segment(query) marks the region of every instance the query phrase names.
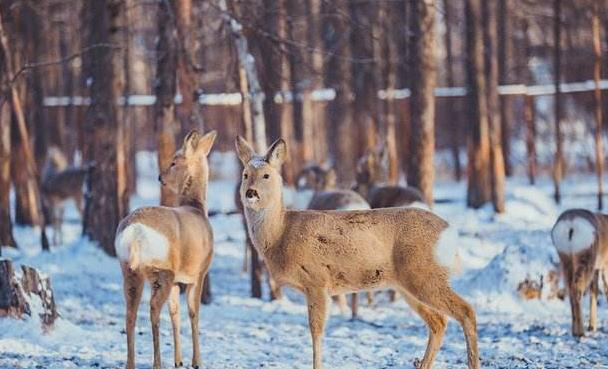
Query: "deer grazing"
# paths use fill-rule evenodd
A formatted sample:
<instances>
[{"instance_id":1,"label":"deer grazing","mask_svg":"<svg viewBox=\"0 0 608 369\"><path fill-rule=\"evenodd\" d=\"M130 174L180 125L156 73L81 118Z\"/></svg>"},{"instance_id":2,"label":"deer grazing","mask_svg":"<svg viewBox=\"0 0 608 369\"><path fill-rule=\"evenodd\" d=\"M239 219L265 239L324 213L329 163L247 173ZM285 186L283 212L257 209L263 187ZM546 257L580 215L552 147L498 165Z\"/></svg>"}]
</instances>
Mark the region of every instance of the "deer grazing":
<instances>
[{"instance_id":1,"label":"deer grazing","mask_svg":"<svg viewBox=\"0 0 608 369\"><path fill-rule=\"evenodd\" d=\"M370 209L369 205L365 199L355 191L344 189L337 189L337 180L335 171L332 169L325 169L318 165L311 165L302 169L297 177L297 184L298 190L313 190L314 193L306 209L313 210L361 210ZM347 305L345 295L342 294L331 297L338 305L343 315L345 314ZM358 294L354 293L351 297L351 315L352 319L358 318ZM371 293L368 291L368 303L373 300Z\"/></svg>"},{"instance_id":2,"label":"deer grazing","mask_svg":"<svg viewBox=\"0 0 608 369\"><path fill-rule=\"evenodd\" d=\"M419 190L413 187L406 187L395 185L384 185L380 183L385 179L388 165L388 154L384 147L368 150L364 156L359 159L356 168L356 184L354 189L364 197L366 198L372 208L400 207L416 205L424 208L428 208L428 204L426 204L422 194Z\"/></svg>"},{"instance_id":3,"label":"deer grazing","mask_svg":"<svg viewBox=\"0 0 608 369\"><path fill-rule=\"evenodd\" d=\"M287 152L286 143L279 138L264 155L258 155L243 138L238 137L236 143L237 153L244 166L240 191L249 232L254 245L266 262L271 274L278 284L290 286L304 293L307 299L309 326L312 338L314 369L322 369L322 342L329 296L344 293L390 287L397 288L429 327L429 340L420 368L431 368L445 332L448 316L455 318L463 328L467 344L468 368L475 369L480 367L477 343L476 315L474 309L450 288L449 276L457 258L457 251L452 242L446 242L448 223L431 212L416 208L394 208L370 210L337 211L286 210L283 203L281 167Z\"/></svg>"},{"instance_id":4,"label":"deer grazing","mask_svg":"<svg viewBox=\"0 0 608 369\"><path fill-rule=\"evenodd\" d=\"M185 138L182 146L174 155L170 167L163 170L159 176L160 183L178 194L179 206L174 208L160 206L139 208L123 219L117 229L115 246L122 270L127 313L126 322L128 355L127 369L134 369L134 330L145 279L151 284L150 316L152 328L154 351L153 369L161 369L159 333L160 314L163 304L169 298L169 309L173 330L175 367L183 366L180 343L179 288L178 283L185 284L189 318L191 323L193 350L192 366L197 369L201 365L199 341L198 318L203 282L212 261L213 249L213 236L208 214L206 198L209 173L207 157L217 134L214 130L201 137L197 131L192 131Z\"/></svg>"},{"instance_id":5,"label":"deer grazing","mask_svg":"<svg viewBox=\"0 0 608 369\"><path fill-rule=\"evenodd\" d=\"M41 192L43 204L51 220L53 228L53 244L56 245L63 242L62 227L64 211L66 202L72 198L81 217L83 214L83 187L86 177L93 166L89 165L82 167L69 167L67 159L58 147L49 147L41 181Z\"/></svg>"},{"instance_id":6,"label":"deer grazing","mask_svg":"<svg viewBox=\"0 0 608 369\"><path fill-rule=\"evenodd\" d=\"M608 282L606 274L608 270L608 215L597 213L582 209L570 209L561 214L551 232L552 240L559 256L571 306L572 320L572 334L579 337L584 335L583 318L581 300L586 290L590 287L590 315L589 330L597 331L597 310L599 287L599 279L601 274L603 280L606 294L608 296Z\"/></svg>"}]
</instances>

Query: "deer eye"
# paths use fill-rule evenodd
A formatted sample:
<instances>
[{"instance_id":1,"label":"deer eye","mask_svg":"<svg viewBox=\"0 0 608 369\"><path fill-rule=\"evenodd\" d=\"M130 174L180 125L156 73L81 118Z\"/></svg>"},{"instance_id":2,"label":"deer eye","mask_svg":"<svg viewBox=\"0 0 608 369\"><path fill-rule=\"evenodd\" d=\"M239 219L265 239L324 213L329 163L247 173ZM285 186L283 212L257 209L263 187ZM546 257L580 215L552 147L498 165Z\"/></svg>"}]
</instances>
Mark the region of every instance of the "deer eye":
<instances>
[{"instance_id":1,"label":"deer eye","mask_svg":"<svg viewBox=\"0 0 608 369\"><path fill-rule=\"evenodd\" d=\"M171 167L173 167L177 164L174 162L172 162L170 166Z\"/></svg>"},{"instance_id":2,"label":"deer eye","mask_svg":"<svg viewBox=\"0 0 608 369\"><path fill-rule=\"evenodd\" d=\"M247 179L248 178L248 174L246 173L244 173L243 176L244 179Z\"/></svg>"},{"instance_id":3,"label":"deer eye","mask_svg":"<svg viewBox=\"0 0 608 369\"><path fill-rule=\"evenodd\" d=\"M263 178L266 179L270 178L269 177L269 174L264 174Z\"/></svg>"}]
</instances>

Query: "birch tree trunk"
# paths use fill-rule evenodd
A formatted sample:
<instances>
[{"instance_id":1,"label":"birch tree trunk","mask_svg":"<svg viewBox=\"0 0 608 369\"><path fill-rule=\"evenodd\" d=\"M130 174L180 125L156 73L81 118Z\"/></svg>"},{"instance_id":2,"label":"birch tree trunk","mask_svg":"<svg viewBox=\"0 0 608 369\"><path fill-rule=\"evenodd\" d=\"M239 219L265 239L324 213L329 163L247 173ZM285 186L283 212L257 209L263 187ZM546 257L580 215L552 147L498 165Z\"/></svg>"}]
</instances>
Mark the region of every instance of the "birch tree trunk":
<instances>
[{"instance_id":1,"label":"birch tree trunk","mask_svg":"<svg viewBox=\"0 0 608 369\"><path fill-rule=\"evenodd\" d=\"M434 136L435 102L434 90L436 83L435 38L435 4L433 0L419 0L412 3L411 12L411 25L413 37L411 46L412 74L412 80L410 104L412 132L410 138L410 144L411 152L409 157L408 174L408 184L421 190L427 204L433 204L433 191L434 169L433 161L435 141Z\"/></svg>"}]
</instances>

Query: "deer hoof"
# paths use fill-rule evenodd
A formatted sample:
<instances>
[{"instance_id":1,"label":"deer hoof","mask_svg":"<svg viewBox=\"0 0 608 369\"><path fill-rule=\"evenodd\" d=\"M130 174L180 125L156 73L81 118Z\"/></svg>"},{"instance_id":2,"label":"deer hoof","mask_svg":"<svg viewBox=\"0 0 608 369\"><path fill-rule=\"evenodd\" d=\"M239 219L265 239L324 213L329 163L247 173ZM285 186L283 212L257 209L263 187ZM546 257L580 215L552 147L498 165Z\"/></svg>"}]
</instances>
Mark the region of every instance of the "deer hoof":
<instances>
[{"instance_id":1,"label":"deer hoof","mask_svg":"<svg viewBox=\"0 0 608 369\"><path fill-rule=\"evenodd\" d=\"M183 367L183 362L179 362L178 364L176 361L175 366L177 368Z\"/></svg>"}]
</instances>

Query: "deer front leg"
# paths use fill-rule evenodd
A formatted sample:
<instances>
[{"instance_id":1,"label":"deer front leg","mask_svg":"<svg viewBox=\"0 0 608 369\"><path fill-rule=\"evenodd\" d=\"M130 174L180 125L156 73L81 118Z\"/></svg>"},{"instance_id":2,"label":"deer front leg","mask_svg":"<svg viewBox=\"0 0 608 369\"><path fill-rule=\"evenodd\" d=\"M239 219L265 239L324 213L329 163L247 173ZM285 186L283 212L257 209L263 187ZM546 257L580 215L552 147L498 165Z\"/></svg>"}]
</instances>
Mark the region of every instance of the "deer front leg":
<instances>
[{"instance_id":1,"label":"deer front leg","mask_svg":"<svg viewBox=\"0 0 608 369\"><path fill-rule=\"evenodd\" d=\"M590 312L589 331L595 332L597 329L597 311L599 288L599 271L597 270L593 272L593 277L590 290Z\"/></svg>"},{"instance_id":2,"label":"deer front leg","mask_svg":"<svg viewBox=\"0 0 608 369\"><path fill-rule=\"evenodd\" d=\"M154 360L153 369L162 369L161 360L159 334L160 318L160 314L163 306L173 286L173 273L166 271L157 271L152 273L149 278L152 289L152 294L150 302L150 317L152 325L153 342L154 350Z\"/></svg>"},{"instance_id":3,"label":"deer front leg","mask_svg":"<svg viewBox=\"0 0 608 369\"><path fill-rule=\"evenodd\" d=\"M174 359L175 367L183 367L183 362L181 353L180 332L180 321L179 302L180 288L178 284L175 284L171 289L169 299L169 309L172 325L174 341Z\"/></svg>"},{"instance_id":4,"label":"deer front leg","mask_svg":"<svg viewBox=\"0 0 608 369\"><path fill-rule=\"evenodd\" d=\"M327 317L328 295L324 289L316 288L307 290L306 294L307 300L308 310L309 326L311 334L313 347L313 369L322 369L322 340L324 332L325 322Z\"/></svg>"}]
</instances>

